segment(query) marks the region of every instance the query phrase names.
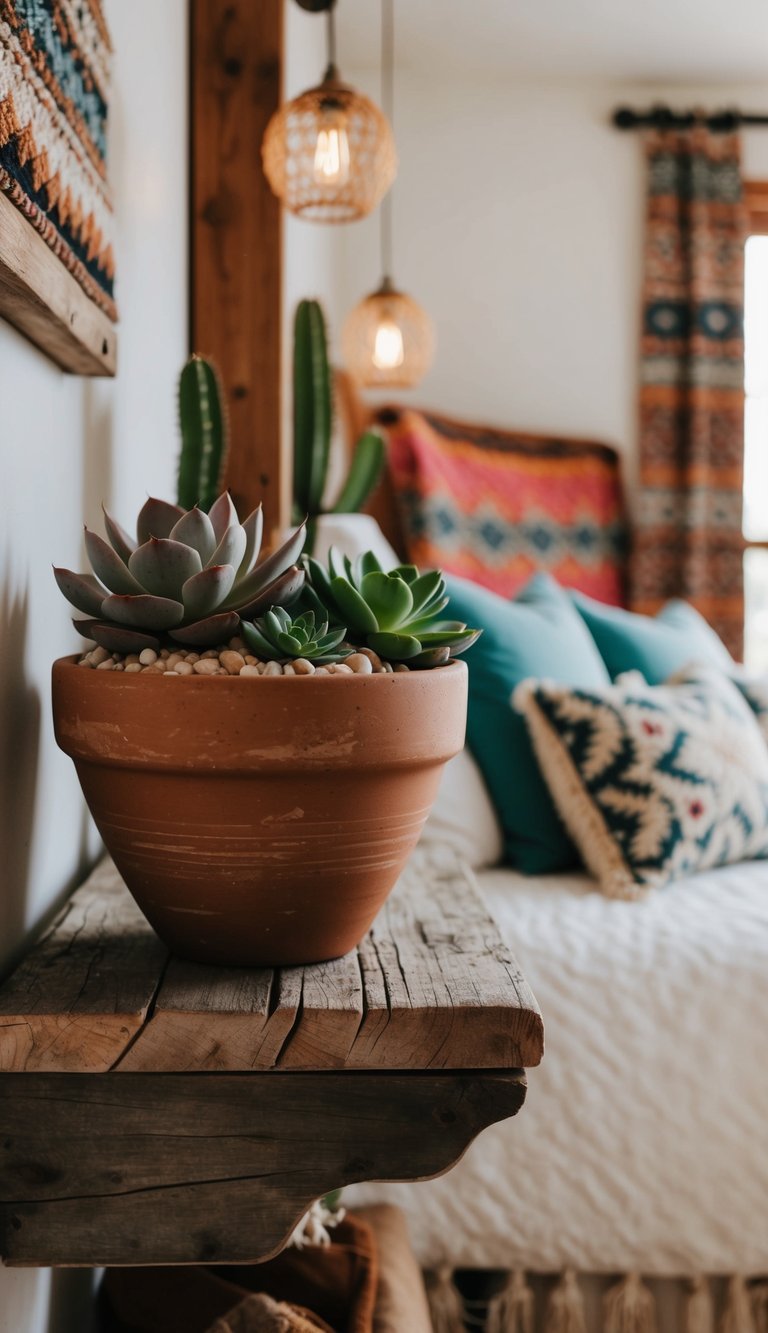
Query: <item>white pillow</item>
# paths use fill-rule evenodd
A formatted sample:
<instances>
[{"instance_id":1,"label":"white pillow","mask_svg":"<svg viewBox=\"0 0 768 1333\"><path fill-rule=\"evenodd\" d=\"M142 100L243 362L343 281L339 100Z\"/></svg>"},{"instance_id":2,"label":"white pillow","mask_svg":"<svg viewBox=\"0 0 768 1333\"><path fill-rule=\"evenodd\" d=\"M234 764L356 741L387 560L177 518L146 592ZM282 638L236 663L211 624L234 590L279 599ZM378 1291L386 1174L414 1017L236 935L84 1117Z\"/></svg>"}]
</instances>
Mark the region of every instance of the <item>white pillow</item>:
<instances>
[{"instance_id":1,"label":"white pillow","mask_svg":"<svg viewBox=\"0 0 768 1333\"><path fill-rule=\"evenodd\" d=\"M359 554L372 550L384 569L388 571L400 563L397 555L375 519L368 514L350 513L346 514L324 514L315 519L315 535L313 554L318 561L324 565L327 561L329 549L333 546L353 561Z\"/></svg>"},{"instance_id":2,"label":"white pillow","mask_svg":"<svg viewBox=\"0 0 768 1333\"><path fill-rule=\"evenodd\" d=\"M481 773L470 751L466 748L445 764L436 801L424 827L419 845L428 848L448 848L473 869L497 865L501 862L503 851L502 831Z\"/></svg>"}]
</instances>

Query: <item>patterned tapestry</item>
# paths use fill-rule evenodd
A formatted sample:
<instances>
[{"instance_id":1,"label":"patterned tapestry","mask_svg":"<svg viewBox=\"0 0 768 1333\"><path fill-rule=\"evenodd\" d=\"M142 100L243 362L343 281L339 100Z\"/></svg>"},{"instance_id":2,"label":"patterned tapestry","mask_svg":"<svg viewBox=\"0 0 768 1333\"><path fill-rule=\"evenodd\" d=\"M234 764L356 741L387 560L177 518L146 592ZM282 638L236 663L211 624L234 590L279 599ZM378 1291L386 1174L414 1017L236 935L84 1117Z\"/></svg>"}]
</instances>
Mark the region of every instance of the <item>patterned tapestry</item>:
<instances>
[{"instance_id":1,"label":"patterned tapestry","mask_svg":"<svg viewBox=\"0 0 768 1333\"><path fill-rule=\"evenodd\" d=\"M88 294L113 320L117 317L114 303L113 214L106 172L106 135L110 80L111 48L100 0L0 0L0 187L22 211Z\"/></svg>"},{"instance_id":2,"label":"patterned tapestry","mask_svg":"<svg viewBox=\"0 0 768 1333\"><path fill-rule=\"evenodd\" d=\"M654 131L646 139L648 182L640 390L640 451L639 492L630 586L632 609L654 613L668 597L686 597L709 621L735 656L741 656L743 632L742 529L743 419L743 269L746 220L740 169L740 144L738 134L715 134L698 124L692 129Z\"/></svg>"},{"instance_id":3,"label":"patterned tapestry","mask_svg":"<svg viewBox=\"0 0 768 1333\"><path fill-rule=\"evenodd\" d=\"M388 409L379 414L387 423L389 467L410 560L424 567L436 567L480 584L505 597L512 597L537 570L545 570L560 583L606 603L621 604L625 596L625 519L618 457L613 449L596 442L515 433L459 422L431 413Z\"/></svg>"}]
</instances>

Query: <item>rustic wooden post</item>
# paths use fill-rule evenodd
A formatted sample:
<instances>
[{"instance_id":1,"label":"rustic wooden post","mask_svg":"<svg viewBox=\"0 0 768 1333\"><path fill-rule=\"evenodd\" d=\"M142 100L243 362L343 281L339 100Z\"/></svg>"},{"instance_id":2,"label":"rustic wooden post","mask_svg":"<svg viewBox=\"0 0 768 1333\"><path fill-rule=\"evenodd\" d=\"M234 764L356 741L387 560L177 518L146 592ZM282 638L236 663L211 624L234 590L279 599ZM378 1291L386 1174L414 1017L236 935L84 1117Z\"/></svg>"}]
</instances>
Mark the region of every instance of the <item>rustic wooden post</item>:
<instances>
[{"instance_id":1,"label":"rustic wooden post","mask_svg":"<svg viewBox=\"0 0 768 1333\"><path fill-rule=\"evenodd\" d=\"M212 356L224 377L231 429L231 446L226 481L243 515L263 498L267 533L287 523L287 478L282 467L280 431L282 223L279 203L270 190L261 168L260 145L268 120L280 102L283 59L283 0L191 0L191 349Z\"/></svg>"}]
</instances>

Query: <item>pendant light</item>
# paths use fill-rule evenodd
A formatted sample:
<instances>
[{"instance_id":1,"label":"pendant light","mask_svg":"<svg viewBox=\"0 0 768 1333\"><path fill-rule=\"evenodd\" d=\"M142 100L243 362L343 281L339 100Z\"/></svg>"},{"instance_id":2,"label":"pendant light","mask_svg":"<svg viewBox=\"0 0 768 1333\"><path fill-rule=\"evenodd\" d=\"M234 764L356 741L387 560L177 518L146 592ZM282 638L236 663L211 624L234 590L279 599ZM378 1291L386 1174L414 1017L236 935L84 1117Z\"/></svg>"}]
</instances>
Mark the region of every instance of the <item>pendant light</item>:
<instances>
[{"instance_id":1,"label":"pendant light","mask_svg":"<svg viewBox=\"0 0 768 1333\"><path fill-rule=\"evenodd\" d=\"M343 351L347 369L362 386L381 388L410 388L419 383L430 367L434 354L434 335L432 323L426 311L411 297L397 289L392 279L392 192L382 200L380 218L381 257L383 277L378 288L359 303L349 314L342 333ZM392 122L394 66L394 24L392 0L382 0L382 104L388 119Z\"/></svg>"},{"instance_id":2,"label":"pendant light","mask_svg":"<svg viewBox=\"0 0 768 1333\"><path fill-rule=\"evenodd\" d=\"M389 188L397 171L397 157L392 132L387 118L370 99L341 81L336 64L334 0L297 0L301 7L312 12L325 11L327 16L328 65L321 84L280 107L269 120L262 146L263 171L273 192L290 212L311 221L337 223L357 220L373 212Z\"/></svg>"}]
</instances>

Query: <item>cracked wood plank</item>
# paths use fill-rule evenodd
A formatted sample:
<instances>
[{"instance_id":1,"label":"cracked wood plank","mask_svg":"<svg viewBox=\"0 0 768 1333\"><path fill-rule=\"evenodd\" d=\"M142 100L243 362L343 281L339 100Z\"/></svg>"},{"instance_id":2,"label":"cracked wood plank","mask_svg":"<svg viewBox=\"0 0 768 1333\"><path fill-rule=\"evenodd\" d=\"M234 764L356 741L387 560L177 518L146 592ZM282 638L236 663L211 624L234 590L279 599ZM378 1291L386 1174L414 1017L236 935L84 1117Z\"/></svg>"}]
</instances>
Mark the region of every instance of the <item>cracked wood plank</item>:
<instances>
[{"instance_id":1,"label":"cracked wood plank","mask_svg":"<svg viewBox=\"0 0 768 1333\"><path fill-rule=\"evenodd\" d=\"M510 949L502 939L476 887L471 872L451 862L427 867L422 859L412 861L358 950L366 997L365 1014L346 1062L349 1068L394 1067L409 1069L533 1067L539 1063L543 1052L543 1025L537 1004Z\"/></svg>"},{"instance_id":2,"label":"cracked wood plank","mask_svg":"<svg viewBox=\"0 0 768 1333\"><path fill-rule=\"evenodd\" d=\"M136 906L111 862L105 860L68 902L62 912L0 990L0 1071L102 1072L109 1070L141 1029L161 979L168 953Z\"/></svg>"},{"instance_id":3,"label":"cracked wood plank","mask_svg":"<svg viewBox=\"0 0 768 1333\"><path fill-rule=\"evenodd\" d=\"M364 1180L425 1179L449 1170L483 1128L517 1113L525 1097L525 1074L518 1070L499 1073L369 1073L139 1074L0 1076L3 1132L0 1142L0 1254L8 1265L117 1265L254 1262L276 1253L312 1201L334 1188Z\"/></svg>"},{"instance_id":4,"label":"cracked wood plank","mask_svg":"<svg viewBox=\"0 0 768 1333\"><path fill-rule=\"evenodd\" d=\"M163 974L165 953L109 861L76 893L59 923L29 955L0 996L0 1068L16 1071L102 1072L112 1067L123 1073L150 1072L358 1069L469 1069L530 1067L540 1062L543 1046L542 1021L534 998L482 901L470 873L451 863L435 867L421 858L413 860L359 949L331 963L281 970L216 968L172 958Z\"/></svg>"}]
</instances>

